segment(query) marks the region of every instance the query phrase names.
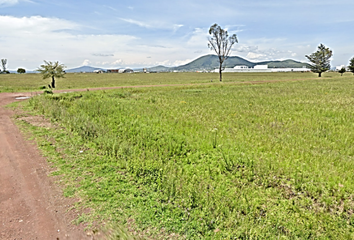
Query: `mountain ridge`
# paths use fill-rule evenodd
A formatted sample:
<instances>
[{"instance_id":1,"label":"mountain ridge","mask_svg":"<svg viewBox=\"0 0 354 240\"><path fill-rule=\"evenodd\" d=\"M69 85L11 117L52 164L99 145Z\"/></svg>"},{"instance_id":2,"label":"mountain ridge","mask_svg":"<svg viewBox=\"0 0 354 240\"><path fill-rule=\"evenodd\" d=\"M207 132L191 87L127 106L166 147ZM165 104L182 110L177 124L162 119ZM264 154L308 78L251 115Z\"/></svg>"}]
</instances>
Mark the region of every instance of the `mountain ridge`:
<instances>
[{"instance_id":1,"label":"mountain ridge","mask_svg":"<svg viewBox=\"0 0 354 240\"><path fill-rule=\"evenodd\" d=\"M194 71L213 70L219 67L218 57L212 54L208 54L197 58L189 63L178 66L172 67L168 67L160 65L152 67L146 69L151 72L159 72L182 71ZM232 68L243 65L252 68L257 65L268 65L268 68L297 68L308 67L309 64L297 61L291 59L283 60L268 61L254 62L249 61L241 57L235 56L231 56L224 62L223 67L228 68ZM97 67L85 66L65 70L69 73L78 72L92 72L95 70L101 70L106 71L107 69ZM143 71L143 68L138 68L134 71Z\"/></svg>"},{"instance_id":2,"label":"mountain ridge","mask_svg":"<svg viewBox=\"0 0 354 240\"><path fill-rule=\"evenodd\" d=\"M308 67L309 64L296 61L291 59L283 60L270 61L252 62L245 59L241 57L235 56L231 56L224 62L223 67L228 68L234 68L235 66L239 66L243 65L252 68L257 65L268 65L269 68L297 68ZM211 55L205 55L198 58L186 64L175 67L170 67L158 66L159 69L165 68L167 72L168 71L188 71L209 70L213 70L219 67L218 57L215 55L209 54ZM150 71L159 71L154 67L147 69Z\"/></svg>"}]
</instances>

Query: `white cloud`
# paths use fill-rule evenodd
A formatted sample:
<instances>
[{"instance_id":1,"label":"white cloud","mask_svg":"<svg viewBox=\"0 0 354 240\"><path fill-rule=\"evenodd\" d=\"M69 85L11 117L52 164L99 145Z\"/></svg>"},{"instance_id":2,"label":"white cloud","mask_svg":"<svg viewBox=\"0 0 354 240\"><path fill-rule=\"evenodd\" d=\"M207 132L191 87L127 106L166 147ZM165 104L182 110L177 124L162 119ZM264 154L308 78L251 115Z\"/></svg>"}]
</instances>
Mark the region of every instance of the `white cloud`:
<instances>
[{"instance_id":1,"label":"white cloud","mask_svg":"<svg viewBox=\"0 0 354 240\"><path fill-rule=\"evenodd\" d=\"M244 52L248 53L249 52L257 52L258 50L258 46L251 46L243 45L239 46L236 44L234 48L235 51L238 52L244 53Z\"/></svg>"},{"instance_id":2,"label":"white cloud","mask_svg":"<svg viewBox=\"0 0 354 240\"><path fill-rule=\"evenodd\" d=\"M16 0L0 0L0 5L13 5L18 3L20 1Z\"/></svg>"},{"instance_id":3,"label":"white cloud","mask_svg":"<svg viewBox=\"0 0 354 240\"><path fill-rule=\"evenodd\" d=\"M151 28L153 27L151 25L146 23L146 22L139 21L131 19L120 18L121 20L126 22L129 23L140 26L140 27Z\"/></svg>"},{"instance_id":4,"label":"white cloud","mask_svg":"<svg viewBox=\"0 0 354 240\"><path fill-rule=\"evenodd\" d=\"M195 28L190 38L187 42L187 45L191 47L200 47L207 48L208 38L209 37L207 29L199 28Z\"/></svg>"},{"instance_id":5,"label":"white cloud","mask_svg":"<svg viewBox=\"0 0 354 240\"><path fill-rule=\"evenodd\" d=\"M89 66L91 63L91 61L87 59L85 59L82 64L82 66Z\"/></svg>"},{"instance_id":6,"label":"white cloud","mask_svg":"<svg viewBox=\"0 0 354 240\"><path fill-rule=\"evenodd\" d=\"M17 18L12 16L0 16L0 28L2 31L0 38L0 44L2 48L1 56L8 58L9 69L15 69L19 66L26 66L30 69L34 69L45 60L49 60L54 61L58 60L69 67L78 66L85 60L89 59L95 61L102 58L103 56L112 62L116 60L114 56L121 56L123 52L132 50L132 44L137 38L133 36L125 35L100 35L78 34L82 26L73 22L56 18L47 18L38 16Z\"/></svg>"},{"instance_id":7,"label":"white cloud","mask_svg":"<svg viewBox=\"0 0 354 240\"><path fill-rule=\"evenodd\" d=\"M289 59L290 57L294 57L298 56L298 53L292 50L275 48L272 44L269 44L270 40L268 39L263 39L262 45L261 43L259 47L258 45L236 44L233 49L235 53L241 56L251 60L263 61L264 60L274 60ZM277 41L283 41L282 39L273 40L276 42ZM294 49L294 47L289 47L290 49Z\"/></svg>"},{"instance_id":8,"label":"white cloud","mask_svg":"<svg viewBox=\"0 0 354 240\"><path fill-rule=\"evenodd\" d=\"M28 0L0 0L0 7L3 7L15 5L20 3L21 2L26 2L33 3L32 1Z\"/></svg>"},{"instance_id":9,"label":"white cloud","mask_svg":"<svg viewBox=\"0 0 354 240\"><path fill-rule=\"evenodd\" d=\"M173 27L173 31L175 32L179 29L185 25L179 24L174 24Z\"/></svg>"},{"instance_id":10,"label":"white cloud","mask_svg":"<svg viewBox=\"0 0 354 240\"><path fill-rule=\"evenodd\" d=\"M113 61L115 62L109 63L114 66L121 65L123 64L123 60L122 59L118 59L118 60Z\"/></svg>"},{"instance_id":11,"label":"white cloud","mask_svg":"<svg viewBox=\"0 0 354 240\"><path fill-rule=\"evenodd\" d=\"M185 25L179 24L171 24L161 21L141 21L132 19L120 18L122 21L145 28L150 29L164 29L171 30L174 32L175 32L179 29Z\"/></svg>"},{"instance_id":12,"label":"white cloud","mask_svg":"<svg viewBox=\"0 0 354 240\"><path fill-rule=\"evenodd\" d=\"M249 59L254 59L259 60L265 58L266 56L265 54L261 54L257 53L259 54L253 52L249 52L246 57Z\"/></svg>"},{"instance_id":13,"label":"white cloud","mask_svg":"<svg viewBox=\"0 0 354 240\"><path fill-rule=\"evenodd\" d=\"M26 17L18 18L11 16L0 16L0 29L2 29L3 35L16 35L29 34L34 35L52 32L64 30L74 30L80 28L77 24L69 21L56 18L46 18L38 16Z\"/></svg>"},{"instance_id":14,"label":"white cloud","mask_svg":"<svg viewBox=\"0 0 354 240\"><path fill-rule=\"evenodd\" d=\"M170 65L174 66L178 66L187 64L191 62L192 61L194 60L192 59L186 59L184 60L177 60L175 61Z\"/></svg>"}]
</instances>

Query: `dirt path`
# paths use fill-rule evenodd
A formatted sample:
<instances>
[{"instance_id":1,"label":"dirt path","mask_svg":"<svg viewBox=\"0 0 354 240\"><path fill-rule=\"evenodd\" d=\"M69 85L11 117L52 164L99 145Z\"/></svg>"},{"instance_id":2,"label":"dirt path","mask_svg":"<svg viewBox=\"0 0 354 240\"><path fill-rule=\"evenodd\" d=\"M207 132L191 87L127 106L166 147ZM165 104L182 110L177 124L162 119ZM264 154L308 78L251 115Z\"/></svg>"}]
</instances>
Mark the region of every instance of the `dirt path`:
<instances>
[{"instance_id":1,"label":"dirt path","mask_svg":"<svg viewBox=\"0 0 354 240\"><path fill-rule=\"evenodd\" d=\"M17 127L13 122L11 118L15 112L3 107L5 105L15 101L15 98L27 94L5 93L0 93L0 239L3 240L28 240L37 239L41 240L81 239L91 239L84 232L82 228L71 224L75 216L73 211L68 211L72 203L72 200L64 198L62 192L54 182L54 179L47 176L50 169L46 160L39 153L35 145L25 140Z\"/></svg>"},{"instance_id":2,"label":"dirt path","mask_svg":"<svg viewBox=\"0 0 354 240\"><path fill-rule=\"evenodd\" d=\"M54 182L54 178L48 177L50 168L45 158L41 156L36 146L28 141L26 141L11 118L15 114L12 110L4 108L4 106L15 101L17 97L32 96L39 93L31 92L33 93L0 93L0 240L21 239L26 240L39 239L37 240L85 239L91 239L85 234L82 226L74 226L71 222L75 217L75 213L69 210L74 201L64 198L61 190ZM177 84L133 86L90 88L89 91L128 88L180 86L207 85L216 83L206 83L204 84ZM266 83L285 82L286 80L276 80L274 81L240 82L239 84L257 84ZM62 92L87 91L88 89L82 89L58 90L54 92ZM300 81L303 79L295 79L290 81ZM234 83L222 83L225 84L236 84Z\"/></svg>"}]
</instances>

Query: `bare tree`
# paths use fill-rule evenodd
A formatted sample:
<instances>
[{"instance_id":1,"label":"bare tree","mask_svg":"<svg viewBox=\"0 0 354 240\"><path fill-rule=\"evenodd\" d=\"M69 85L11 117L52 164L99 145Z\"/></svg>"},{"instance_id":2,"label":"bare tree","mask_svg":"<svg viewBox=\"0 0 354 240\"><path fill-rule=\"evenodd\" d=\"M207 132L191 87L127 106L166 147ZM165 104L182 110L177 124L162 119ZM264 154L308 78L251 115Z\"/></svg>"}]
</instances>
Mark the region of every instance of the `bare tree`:
<instances>
[{"instance_id":1,"label":"bare tree","mask_svg":"<svg viewBox=\"0 0 354 240\"><path fill-rule=\"evenodd\" d=\"M211 36L208 40L209 41L208 46L210 49L215 51L219 59L219 69L220 81L222 81L222 74L223 68L222 66L225 61L229 56L230 55L232 46L236 43L238 43L238 38L237 40L236 33L229 37L227 30L222 29L219 25L215 24L210 27L209 32Z\"/></svg>"},{"instance_id":2,"label":"bare tree","mask_svg":"<svg viewBox=\"0 0 354 240\"><path fill-rule=\"evenodd\" d=\"M3 72L6 73L6 69L7 59L1 59L2 66L3 68Z\"/></svg>"}]
</instances>

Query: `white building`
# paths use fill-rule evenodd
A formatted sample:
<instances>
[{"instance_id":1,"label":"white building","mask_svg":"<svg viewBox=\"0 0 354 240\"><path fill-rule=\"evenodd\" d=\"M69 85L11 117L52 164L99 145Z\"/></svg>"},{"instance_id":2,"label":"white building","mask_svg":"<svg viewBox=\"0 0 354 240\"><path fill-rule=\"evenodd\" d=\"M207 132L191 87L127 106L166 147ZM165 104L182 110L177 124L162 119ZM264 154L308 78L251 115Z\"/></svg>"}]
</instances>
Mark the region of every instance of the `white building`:
<instances>
[{"instance_id":1,"label":"white building","mask_svg":"<svg viewBox=\"0 0 354 240\"><path fill-rule=\"evenodd\" d=\"M255 68L253 69L268 69L268 65L257 65L253 67Z\"/></svg>"},{"instance_id":2,"label":"white building","mask_svg":"<svg viewBox=\"0 0 354 240\"><path fill-rule=\"evenodd\" d=\"M240 66L236 66L232 69L249 69L249 67L244 65Z\"/></svg>"},{"instance_id":3,"label":"white building","mask_svg":"<svg viewBox=\"0 0 354 240\"><path fill-rule=\"evenodd\" d=\"M240 65L242 66L236 66L233 68L226 68L222 71L226 73L229 72L309 72L312 70L305 67L299 68L268 68L268 65L257 65L252 68L249 67L244 65ZM211 72L219 72L219 69L215 69L215 70Z\"/></svg>"},{"instance_id":4,"label":"white building","mask_svg":"<svg viewBox=\"0 0 354 240\"><path fill-rule=\"evenodd\" d=\"M270 68L269 70L267 65L257 65L252 68L244 65L240 65L242 66L236 66L233 68L226 68L222 71L225 72L271 72L271 70ZM217 72L220 70L216 69L215 68L215 72Z\"/></svg>"}]
</instances>

